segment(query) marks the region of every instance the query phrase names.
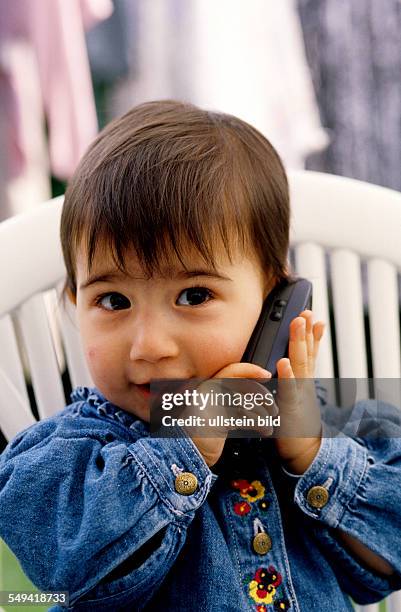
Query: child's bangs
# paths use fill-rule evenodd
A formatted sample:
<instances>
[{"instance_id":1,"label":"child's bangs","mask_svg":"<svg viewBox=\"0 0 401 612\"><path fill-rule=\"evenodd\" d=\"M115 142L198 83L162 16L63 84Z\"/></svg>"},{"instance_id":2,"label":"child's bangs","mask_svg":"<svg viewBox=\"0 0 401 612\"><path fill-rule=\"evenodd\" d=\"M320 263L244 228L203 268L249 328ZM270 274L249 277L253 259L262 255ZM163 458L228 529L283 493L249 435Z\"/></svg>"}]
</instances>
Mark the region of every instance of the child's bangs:
<instances>
[{"instance_id":1,"label":"child's bangs","mask_svg":"<svg viewBox=\"0 0 401 612\"><path fill-rule=\"evenodd\" d=\"M86 211L86 218L81 221L86 247L89 272L97 249L101 244L109 250L117 267L127 273L125 257L127 253L135 254L143 270L149 277L162 274L163 269L178 261L185 270L191 265L191 255L197 252L208 268L217 269L216 258L224 252L231 263L234 253L244 252L250 242L246 230L249 226L246 211L238 200L241 189L235 189L232 181L229 189L223 174L205 177L188 176L181 170L176 173L175 180L165 176L163 172L157 172L149 185L149 176L145 182L139 175L136 181L128 180L129 190L122 184L100 182L90 198L90 205L82 207L82 211ZM168 189L162 187L168 184Z\"/></svg>"},{"instance_id":2,"label":"child's bangs","mask_svg":"<svg viewBox=\"0 0 401 612\"><path fill-rule=\"evenodd\" d=\"M273 271L277 279L285 277L288 246L289 204L287 179L280 158L267 140L251 126L232 116L207 111L173 101L155 101L138 106L105 128L87 151L68 186L61 221L61 238L70 292L76 294L76 260L82 243L86 248L85 254L89 273L96 253L104 250L114 259L115 266L126 272L126 255L134 255L147 276L163 276L163 269L178 265L186 269L199 259L210 269L217 269L217 259L226 256L231 264L239 256L256 256L264 269Z\"/></svg>"}]
</instances>

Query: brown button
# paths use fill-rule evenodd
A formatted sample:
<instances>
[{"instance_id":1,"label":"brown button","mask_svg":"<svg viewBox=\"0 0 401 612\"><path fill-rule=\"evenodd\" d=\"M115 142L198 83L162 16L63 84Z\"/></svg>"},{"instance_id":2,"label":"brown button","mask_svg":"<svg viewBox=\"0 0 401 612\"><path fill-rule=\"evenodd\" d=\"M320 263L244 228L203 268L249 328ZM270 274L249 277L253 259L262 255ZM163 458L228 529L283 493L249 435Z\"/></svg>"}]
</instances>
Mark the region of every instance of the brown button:
<instances>
[{"instance_id":1,"label":"brown button","mask_svg":"<svg viewBox=\"0 0 401 612\"><path fill-rule=\"evenodd\" d=\"M320 508L324 507L327 503L329 499L329 494L326 488L322 486L313 486L308 492L307 497L307 501L312 507L316 508Z\"/></svg>"},{"instance_id":2,"label":"brown button","mask_svg":"<svg viewBox=\"0 0 401 612\"><path fill-rule=\"evenodd\" d=\"M259 532L253 539L253 547L254 551L258 554L263 555L270 551L272 544L270 536L265 532Z\"/></svg>"},{"instance_id":3,"label":"brown button","mask_svg":"<svg viewBox=\"0 0 401 612\"><path fill-rule=\"evenodd\" d=\"M191 495L196 491L198 483L196 476L194 474L187 472L183 472L176 476L175 483L175 488L177 492L183 495Z\"/></svg>"}]
</instances>

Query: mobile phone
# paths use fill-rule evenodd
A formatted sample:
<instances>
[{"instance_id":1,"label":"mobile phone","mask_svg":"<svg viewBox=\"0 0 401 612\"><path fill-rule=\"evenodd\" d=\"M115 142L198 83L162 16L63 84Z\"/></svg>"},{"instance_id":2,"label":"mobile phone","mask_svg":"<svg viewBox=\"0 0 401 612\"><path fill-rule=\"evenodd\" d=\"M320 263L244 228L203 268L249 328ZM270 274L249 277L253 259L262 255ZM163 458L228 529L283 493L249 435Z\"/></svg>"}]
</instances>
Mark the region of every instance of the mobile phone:
<instances>
[{"instance_id":1,"label":"mobile phone","mask_svg":"<svg viewBox=\"0 0 401 612\"><path fill-rule=\"evenodd\" d=\"M303 310L312 308L312 283L303 277L291 280L284 280L271 291L264 302L261 313L242 358L243 362L253 363L262 367L272 373L272 377L277 377L276 363L280 358L288 356L289 332L289 326L292 320L300 314Z\"/></svg>"}]
</instances>

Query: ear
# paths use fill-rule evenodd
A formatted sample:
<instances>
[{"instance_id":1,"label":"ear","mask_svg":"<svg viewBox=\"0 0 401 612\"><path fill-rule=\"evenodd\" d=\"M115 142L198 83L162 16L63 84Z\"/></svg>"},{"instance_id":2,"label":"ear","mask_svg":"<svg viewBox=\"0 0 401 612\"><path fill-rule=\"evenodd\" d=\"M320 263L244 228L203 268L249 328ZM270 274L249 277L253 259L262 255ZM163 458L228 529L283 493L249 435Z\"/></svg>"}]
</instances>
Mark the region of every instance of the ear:
<instances>
[{"instance_id":1,"label":"ear","mask_svg":"<svg viewBox=\"0 0 401 612\"><path fill-rule=\"evenodd\" d=\"M269 272L264 274L264 300L278 283L279 279L270 270ZM288 260L285 266L284 271L286 277L290 276L291 266Z\"/></svg>"},{"instance_id":2,"label":"ear","mask_svg":"<svg viewBox=\"0 0 401 612\"><path fill-rule=\"evenodd\" d=\"M270 272L269 274L265 274L264 277L264 290L263 295L265 300L266 298L275 286L277 284L277 280L275 276L275 275Z\"/></svg>"}]
</instances>

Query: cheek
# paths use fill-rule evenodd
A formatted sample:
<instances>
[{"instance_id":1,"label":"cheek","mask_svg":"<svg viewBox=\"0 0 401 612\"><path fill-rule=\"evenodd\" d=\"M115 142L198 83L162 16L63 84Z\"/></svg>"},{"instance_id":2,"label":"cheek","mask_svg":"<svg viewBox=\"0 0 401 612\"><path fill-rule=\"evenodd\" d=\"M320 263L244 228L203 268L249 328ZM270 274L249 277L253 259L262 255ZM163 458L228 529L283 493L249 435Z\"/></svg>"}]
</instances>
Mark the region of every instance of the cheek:
<instances>
[{"instance_id":1,"label":"cheek","mask_svg":"<svg viewBox=\"0 0 401 612\"><path fill-rule=\"evenodd\" d=\"M219 325L210 332L207 350L213 360L218 361L217 365L221 368L229 364L240 362L259 317L262 307L262 298L260 295L260 299L249 300L243 300L240 304L226 312L226 315Z\"/></svg>"},{"instance_id":2,"label":"cheek","mask_svg":"<svg viewBox=\"0 0 401 612\"><path fill-rule=\"evenodd\" d=\"M102 351L96 346L91 345L91 346L86 347L85 353L87 362L89 367L91 371L96 371L101 363L103 362Z\"/></svg>"},{"instance_id":3,"label":"cheek","mask_svg":"<svg viewBox=\"0 0 401 612\"><path fill-rule=\"evenodd\" d=\"M90 347L87 352L87 357L88 361L94 361L96 358L97 353L97 349L93 347Z\"/></svg>"},{"instance_id":4,"label":"cheek","mask_svg":"<svg viewBox=\"0 0 401 612\"><path fill-rule=\"evenodd\" d=\"M253 320L247 325L242 324L230 325L219 325L216 329L210 330L197 339L196 345L196 359L198 366L198 371L202 371L202 375L210 375L230 364L240 362L254 327Z\"/></svg>"},{"instance_id":5,"label":"cheek","mask_svg":"<svg viewBox=\"0 0 401 612\"><path fill-rule=\"evenodd\" d=\"M91 344L85 347L85 355L88 366L93 378L103 377L104 373L110 372L113 368L113 364L116 364L117 361L111 350L107 347L97 344Z\"/></svg>"}]
</instances>

